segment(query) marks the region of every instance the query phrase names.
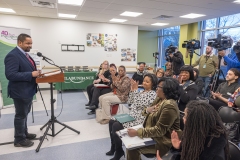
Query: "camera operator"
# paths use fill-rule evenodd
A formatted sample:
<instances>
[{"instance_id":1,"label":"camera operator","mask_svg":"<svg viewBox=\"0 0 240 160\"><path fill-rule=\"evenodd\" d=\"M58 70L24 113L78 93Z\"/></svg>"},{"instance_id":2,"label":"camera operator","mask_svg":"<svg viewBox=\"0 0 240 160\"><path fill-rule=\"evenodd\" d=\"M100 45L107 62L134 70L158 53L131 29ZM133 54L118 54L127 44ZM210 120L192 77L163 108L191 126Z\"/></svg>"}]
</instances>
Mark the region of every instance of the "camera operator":
<instances>
[{"instance_id":1,"label":"camera operator","mask_svg":"<svg viewBox=\"0 0 240 160\"><path fill-rule=\"evenodd\" d=\"M175 52L171 52L171 51L170 49L169 56L170 58L171 56L172 67L174 74L174 75L178 76L180 73L180 68L184 65L183 56L181 52L177 50L177 49L176 47Z\"/></svg>"},{"instance_id":2,"label":"camera operator","mask_svg":"<svg viewBox=\"0 0 240 160\"><path fill-rule=\"evenodd\" d=\"M235 68L239 70L240 72L240 42L239 40L233 48L234 53L232 54L231 58L226 55L226 51L224 50L218 51L218 55L222 57L223 57L224 60L227 64L227 71L232 68Z\"/></svg>"},{"instance_id":3,"label":"camera operator","mask_svg":"<svg viewBox=\"0 0 240 160\"><path fill-rule=\"evenodd\" d=\"M204 82L204 90L203 95L205 95L205 97L209 97L209 90L207 89L210 83L212 77L215 71L218 67L218 57L212 52L213 48L209 46L207 46L206 49L206 54L202 55L192 66L194 67L198 65L199 65L199 77L201 77Z\"/></svg>"}]
</instances>

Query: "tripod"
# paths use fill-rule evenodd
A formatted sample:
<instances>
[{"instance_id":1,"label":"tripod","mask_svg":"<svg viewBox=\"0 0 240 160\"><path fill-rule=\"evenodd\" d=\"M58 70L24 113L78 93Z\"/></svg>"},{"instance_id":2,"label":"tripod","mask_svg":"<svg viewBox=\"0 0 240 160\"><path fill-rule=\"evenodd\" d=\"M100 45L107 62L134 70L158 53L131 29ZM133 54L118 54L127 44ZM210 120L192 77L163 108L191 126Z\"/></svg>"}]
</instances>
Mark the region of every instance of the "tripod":
<instances>
[{"instance_id":1,"label":"tripod","mask_svg":"<svg viewBox=\"0 0 240 160\"><path fill-rule=\"evenodd\" d=\"M157 70L157 64L158 54L154 53L153 56L155 59L154 70L155 74Z\"/></svg>"},{"instance_id":2,"label":"tripod","mask_svg":"<svg viewBox=\"0 0 240 160\"><path fill-rule=\"evenodd\" d=\"M37 85L37 88L39 92L44 106L47 116L48 116L48 114L45 103L43 99L43 97L40 90L39 85ZM34 123L34 119L33 108L33 101L32 103L32 123Z\"/></svg>"},{"instance_id":3,"label":"tripod","mask_svg":"<svg viewBox=\"0 0 240 160\"><path fill-rule=\"evenodd\" d=\"M74 129L69 126L58 121L54 115L54 104L56 100L53 97L53 83L50 83L50 87L51 101L51 118L45 125L40 128L40 130L41 130L46 127L46 129L43 136L41 137L40 138L40 142L36 150L36 152L38 152L47 134L48 135L54 137L58 134L63 130L66 128L67 128L79 134L80 134L80 132ZM55 128L54 123L57 123L63 126L64 126L61 130L56 133L55 132ZM48 134L49 129L53 130L51 134Z\"/></svg>"},{"instance_id":4,"label":"tripod","mask_svg":"<svg viewBox=\"0 0 240 160\"><path fill-rule=\"evenodd\" d=\"M220 75L222 75L224 79L225 80L226 80L223 72L220 68L220 65L222 57L220 56L218 56L218 61L219 59L218 65L218 69L216 69L212 77L210 84L205 93L204 96L205 97L210 88L210 91L215 91L216 87L216 85L217 87L219 83L219 79Z\"/></svg>"},{"instance_id":5,"label":"tripod","mask_svg":"<svg viewBox=\"0 0 240 160\"><path fill-rule=\"evenodd\" d=\"M190 50L188 51L190 55L190 67L192 64L193 53L194 53L199 56L201 55L197 54L193 48L190 48L192 49L188 49Z\"/></svg>"}]
</instances>

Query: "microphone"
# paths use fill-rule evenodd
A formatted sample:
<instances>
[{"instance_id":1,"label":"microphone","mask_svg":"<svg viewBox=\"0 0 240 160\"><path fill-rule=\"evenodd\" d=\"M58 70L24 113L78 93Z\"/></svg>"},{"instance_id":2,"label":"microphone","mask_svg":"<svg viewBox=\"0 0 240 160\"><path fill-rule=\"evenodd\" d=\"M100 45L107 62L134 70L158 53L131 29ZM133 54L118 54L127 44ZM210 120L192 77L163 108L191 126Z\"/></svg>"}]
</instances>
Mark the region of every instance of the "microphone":
<instances>
[{"instance_id":1,"label":"microphone","mask_svg":"<svg viewBox=\"0 0 240 160\"><path fill-rule=\"evenodd\" d=\"M44 56L43 56L41 52L39 52L38 51L37 56L42 57L44 58L42 59L47 59L52 61L52 60Z\"/></svg>"},{"instance_id":2,"label":"microphone","mask_svg":"<svg viewBox=\"0 0 240 160\"><path fill-rule=\"evenodd\" d=\"M61 70L61 72L63 72L62 68L55 64L52 60L42 55L42 53L40 52L37 53L37 56L39 56L39 57L43 57L43 60L44 60L49 63L48 63L57 67ZM50 60L51 62L47 61ZM52 63L51 63L52 62Z\"/></svg>"}]
</instances>

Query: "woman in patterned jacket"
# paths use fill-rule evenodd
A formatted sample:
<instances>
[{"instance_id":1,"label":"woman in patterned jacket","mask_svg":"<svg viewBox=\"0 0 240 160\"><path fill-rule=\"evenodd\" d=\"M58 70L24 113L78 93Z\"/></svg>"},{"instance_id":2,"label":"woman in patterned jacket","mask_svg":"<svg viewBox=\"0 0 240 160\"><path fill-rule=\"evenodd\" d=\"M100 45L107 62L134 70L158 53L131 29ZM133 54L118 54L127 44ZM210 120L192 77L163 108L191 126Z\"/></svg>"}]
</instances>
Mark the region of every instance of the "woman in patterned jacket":
<instances>
[{"instance_id":1,"label":"woman in patterned jacket","mask_svg":"<svg viewBox=\"0 0 240 160\"><path fill-rule=\"evenodd\" d=\"M144 90L140 92L136 91L138 90L138 84L135 80L131 80L131 90L129 96L128 103L132 104L130 108L128 109L130 110L129 115L133 117L135 120L131 122L127 122L122 124L119 122L114 120L110 120L109 125L109 130L111 141L111 147L110 151L105 154L108 155L112 155L115 153L114 157L110 160L119 160L124 154L124 152L122 148L122 143L121 139L117 136L116 131L118 131L124 128L127 128L138 125L143 123L145 118L142 114L143 109L147 107L151 106L156 97L156 93L155 91L157 84L157 79L156 75L148 73L144 76L143 85Z\"/></svg>"}]
</instances>

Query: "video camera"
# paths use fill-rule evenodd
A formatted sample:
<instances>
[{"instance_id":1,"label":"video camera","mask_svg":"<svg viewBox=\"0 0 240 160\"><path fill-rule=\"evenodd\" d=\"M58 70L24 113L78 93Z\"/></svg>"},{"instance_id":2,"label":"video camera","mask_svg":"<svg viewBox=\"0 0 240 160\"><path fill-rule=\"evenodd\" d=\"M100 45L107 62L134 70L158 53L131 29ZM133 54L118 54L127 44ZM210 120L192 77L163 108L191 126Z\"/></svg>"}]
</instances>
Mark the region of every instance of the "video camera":
<instances>
[{"instance_id":1,"label":"video camera","mask_svg":"<svg viewBox=\"0 0 240 160\"><path fill-rule=\"evenodd\" d=\"M233 47L233 51L236 53L240 53L240 41L238 41Z\"/></svg>"},{"instance_id":2,"label":"video camera","mask_svg":"<svg viewBox=\"0 0 240 160\"><path fill-rule=\"evenodd\" d=\"M157 52L153 53L153 57L157 58L158 60L158 56L159 54L160 53Z\"/></svg>"},{"instance_id":3,"label":"video camera","mask_svg":"<svg viewBox=\"0 0 240 160\"><path fill-rule=\"evenodd\" d=\"M166 61L171 61L171 57L169 55L170 53L174 53L177 48L178 47L174 46L172 44L168 46L165 51L165 57Z\"/></svg>"},{"instance_id":4,"label":"video camera","mask_svg":"<svg viewBox=\"0 0 240 160\"><path fill-rule=\"evenodd\" d=\"M218 50L218 51L225 50L232 47L233 41L231 38L232 37L227 36L223 36L220 34L218 34L217 38L209 39L208 40L208 46L210 46Z\"/></svg>"},{"instance_id":5,"label":"video camera","mask_svg":"<svg viewBox=\"0 0 240 160\"><path fill-rule=\"evenodd\" d=\"M184 41L184 43L182 43L182 48L192 49L193 50L200 49L201 48L200 43L200 41L199 40L191 39L192 40Z\"/></svg>"}]
</instances>

